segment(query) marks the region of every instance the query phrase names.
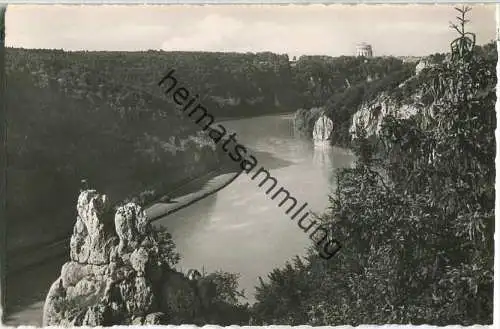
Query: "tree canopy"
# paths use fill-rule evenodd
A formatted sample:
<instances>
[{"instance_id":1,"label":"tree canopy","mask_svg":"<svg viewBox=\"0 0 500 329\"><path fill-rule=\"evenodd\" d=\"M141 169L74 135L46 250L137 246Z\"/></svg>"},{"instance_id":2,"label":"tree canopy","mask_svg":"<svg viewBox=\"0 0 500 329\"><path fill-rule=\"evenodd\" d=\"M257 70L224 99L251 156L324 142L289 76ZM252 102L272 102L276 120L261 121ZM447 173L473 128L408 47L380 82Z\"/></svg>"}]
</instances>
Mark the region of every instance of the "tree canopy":
<instances>
[{"instance_id":1,"label":"tree canopy","mask_svg":"<svg viewBox=\"0 0 500 329\"><path fill-rule=\"evenodd\" d=\"M386 118L376 146L369 142L361 132L352 145L358 159L354 167L341 170L337 175L336 193L331 196L331 208L321 216L324 224L332 228L336 239L343 242L343 248L332 260L325 261L312 251L305 259L297 258L283 268L275 269L257 288L257 302L254 307L255 316L261 324L346 325L395 323L400 324L467 325L492 323L493 297L493 257L495 153L495 85L496 49L491 44L481 48L474 47L473 33L463 33L451 45L452 58L426 70L414 86L414 91L430 95L429 110L408 119Z\"/></svg>"}]
</instances>

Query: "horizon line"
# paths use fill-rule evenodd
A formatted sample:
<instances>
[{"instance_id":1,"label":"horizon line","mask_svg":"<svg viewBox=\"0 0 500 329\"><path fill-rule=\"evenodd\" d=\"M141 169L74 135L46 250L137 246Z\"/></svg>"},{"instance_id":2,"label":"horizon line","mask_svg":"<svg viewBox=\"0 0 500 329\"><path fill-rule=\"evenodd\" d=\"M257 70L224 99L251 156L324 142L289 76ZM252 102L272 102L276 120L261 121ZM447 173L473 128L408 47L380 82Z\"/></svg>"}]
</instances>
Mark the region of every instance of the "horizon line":
<instances>
[{"instance_id":1,"label":"horizon line","mask_svg":"<svg viewBox=\"0 0 500 329\"><path fill-rule=\"evenodd\" d=\"M162 49L122 50L98 50L76 49L52 48L40 48L28 47L5 45L6 49L53 51L60 51L70 53L79 53L83 52L98 53L141 53L154 52L177 53L201 53L224 54L255 54L253 55L268 53L284 56L301 58L302 57L329 57L333 58L344 57L360 57L355 54L355 51L351 54L330 55L326 54L306 54L294 55L284 52L275 52L270 50L254 51L235 51L213 50L166 50ZM427 57L436 53L428 53L426 54L399 55L393 54L386 54L374 55L370 58L385 57ZM483 46L496 41L492 40L476 46ZM444 52L436 52L439 54L448 54L450 51Z\"/></svg>"}]
</instances>

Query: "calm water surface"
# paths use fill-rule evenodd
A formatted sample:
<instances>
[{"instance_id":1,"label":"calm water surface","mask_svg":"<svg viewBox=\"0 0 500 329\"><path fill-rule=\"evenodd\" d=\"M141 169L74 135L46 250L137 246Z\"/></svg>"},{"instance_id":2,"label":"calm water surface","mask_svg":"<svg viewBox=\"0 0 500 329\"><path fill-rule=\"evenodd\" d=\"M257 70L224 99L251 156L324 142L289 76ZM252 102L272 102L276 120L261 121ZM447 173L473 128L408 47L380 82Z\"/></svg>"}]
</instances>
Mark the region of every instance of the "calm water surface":
<instances>
[{"instance_id":1,"label":"calm water surface","mask_svg":"<svg viewBox=\"0 0 500 329\"><path fill-rule=\"evenodd\" d=\"M240 273L240 287L245 289L249 302L255 301L253 295L259 276L265 277L273 268L281 266L295 255L302 255L310 244L309 238L285 212L285 206L279 209L277 199L273 200L265 193L265 189L258 187L259 179L252 180L244 173L226 188L180 211L157 221L171 232L182 258L178 267L184 271L190 268L204 269L208 271L221 270ZM252 149L252 153L259 162L257 168L264 166L278 181L279 186L283 186L297 199L299 205L306 201L312 211L321 212L327 208L328 196L335 186L335 171L339 168L351 166L354 158L349 151L340 148L328 146L315 147L311 141L295 134L290 116L266 116L255 118L226 121L222 123L227 129L237 132L236 140L248 148Z\"/></svg>"},{"instance_id":2,"label":"calm water surface","mask_svg":"<svg viewBox=\"0 0 500 329\"><path fill-rule=\"evenodd\" d=\"M249 303L254 301L253 295L259 276L265 277L274 267L280 267L293 256L303 254L310 241L307 235L284 212L285 208L279 208L277 200L270 199L258 185L260 179L252 180L244 173L226 188L190 206L155 222L166 227L172 234L182 258L178 269L185 271L192 267L209 271L222 270L241 273L240 287L245 289ZM283 186L298 200L299 206L306 201L312 211L321 212L326 208L329 194L334 187L335 169L352 165L353 157L344 149L332 147L314 147L311 141L295 136L290 116L269 116L240 120L224 121L223 125L228 129L237 132L236 140L251 149L259 164L270 171L278 180L278 186ZM7 296L12 312L6 322L11 325L28 325L41 326L42 305L50 285L58 276L65 258L55 258L35 267L9 277Z\"/></svg>"}]
</instances>

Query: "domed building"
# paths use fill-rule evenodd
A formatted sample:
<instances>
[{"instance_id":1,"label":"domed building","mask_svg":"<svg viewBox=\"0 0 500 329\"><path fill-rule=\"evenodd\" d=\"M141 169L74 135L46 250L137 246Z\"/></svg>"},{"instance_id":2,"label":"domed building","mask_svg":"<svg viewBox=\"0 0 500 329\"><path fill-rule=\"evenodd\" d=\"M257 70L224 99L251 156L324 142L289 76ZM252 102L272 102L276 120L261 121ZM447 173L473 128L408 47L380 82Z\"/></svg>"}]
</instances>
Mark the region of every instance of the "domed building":
<instances>
[{"instance_id":1,"label":"domed building","mask_svg":"<svg viewBox=\"0 0 500 329\"><path fill-rule=\"evenodd\" d=\"M373 55L372 46L364 42L363 42L356 45L356 55L359 57L372 57Z\"/></svg>"}]
</instances>

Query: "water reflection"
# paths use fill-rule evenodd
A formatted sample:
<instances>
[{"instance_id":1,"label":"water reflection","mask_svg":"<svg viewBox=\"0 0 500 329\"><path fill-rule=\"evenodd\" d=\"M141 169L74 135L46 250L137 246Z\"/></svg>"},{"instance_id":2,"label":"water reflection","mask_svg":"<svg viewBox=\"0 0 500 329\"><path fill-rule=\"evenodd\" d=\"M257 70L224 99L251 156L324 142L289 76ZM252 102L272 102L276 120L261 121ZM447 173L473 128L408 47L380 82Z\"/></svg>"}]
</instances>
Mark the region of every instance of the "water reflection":
<instances>
[{"instance_id":1,"label":"water reflection","mask_svg":"<svg viewBox=\"0 0 500 329\"><path fill-rule=\"evenodd\" d=\"M253 292L259 276L266 277L272 269L283 265L285 261L298 254L302 254L310 243L309 238L285 212L258 185L259 181L252 180L249 176L242 174L226 188L156 222L165 226L172 235L182 257L179 270L204 267L207 271L222 270L241 273L240 286L248 292L249 301L253 301ZM237 140L251 150L261 166L265 167L300 203L307 202L312 211L322 212L328 204L328 195L335 186L335 169L351 166L353 156L344 149L328 146L317 148L309 139L295 134L291 118L275 116L223 122L225 126L237 132ZM55 258L34 269L29 269L8 278L7 287L7 298L12 304L10 312L24 311L18 315L12 315L10 323L40 325L42 304L50 285L58 276L65 259Z\"/></svg>"},{"instance_id":2,"label":"water reflection","mask_svg":"<svg viewBox=\"0 0 500 329\"><path fill-rule=\"evenodd\" d=\"M310 241L308 237L286 213L284 208L278 207L279 201L271 199L265 192L267 188L259 188L260 179L252 180L248 175L242 174L232 184L208 198L169 216L160 222L171 231L182 257L180 265L183 269L205 267L206 271L222 270L241 273L240 286L249 292L253 292L259 276L265 277L275 267L283 265L285 261L297 254L303 254ZM258 161L258 167L263 166L278 180L278 184L288 190L297 200L299 204L307 202L311 210L319 213L324 211L328 203L328 197L335 183L335 169L350 166L353 159L349 152L336 147L326 146L318 148L308 139L295 135L290 117L271 116L223 122L225 127L238 133L235 140L249 149ZM251 302L253 296L249 295Z\"/></svg>"},{"instance_id":3,"label":"water reflection","mask_svg":"<svg viewBox=\"0 0 500 329\"><path fill-rule=\"evenodd\" d=\"M326 144L316 144L313 148L313 158L312 160L315 167L320 167L327 178L332 188L336 183L336 174L340 168L346 168L351 166L353 162L353 155L350 151L337 147Z\"/></svg>"},{"instance_id":4,"label":"water reflection","mask_svg":"<svg viewBox=\"0 0 500 329\"><path fill-rule=\"evenodd\" d=\"M197 232L202 231L208 225L210 220L213 216L217 198L217 193L208 196L196 203L195 206L189 206L183 209L181 216L176 216L175 213L157 221L153 224L156 226L160 225L166 227L175 240L179 249L182 250L189 247L189 240L193 232ZM197 215L199 220L192 220L186 221L185 218L192 218ZM204 214L202 216L198 216L200 214Z\"/></svg>"}]
</instances>

